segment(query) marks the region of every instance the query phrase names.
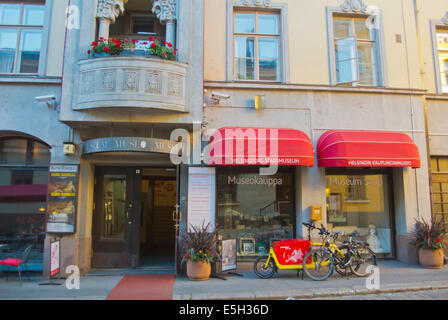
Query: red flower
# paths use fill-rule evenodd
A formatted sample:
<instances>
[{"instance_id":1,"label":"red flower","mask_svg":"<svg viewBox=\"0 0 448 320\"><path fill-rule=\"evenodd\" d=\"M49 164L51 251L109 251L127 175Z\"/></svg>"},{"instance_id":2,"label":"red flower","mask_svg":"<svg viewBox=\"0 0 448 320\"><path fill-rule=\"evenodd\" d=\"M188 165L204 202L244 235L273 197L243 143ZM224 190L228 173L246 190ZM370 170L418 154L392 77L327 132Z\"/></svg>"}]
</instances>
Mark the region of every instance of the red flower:
<instances>
[{"instance_id":1,"label":"red flower","mask_svg":"<svg viewBox=\"0 0 448 320\"><path fill-rule=\"evenodd\" d=\"M170 47L173 47L172 43L168 43L169 48Z\"/></svg>"},{"instance_id":2,"label":"red flower","mask_svg":"<svg viewBox=\"0 0 448 320\"><path fill-rule=\"evenodd\" d=\"M148 39L149 41L153 41L153 37L149 37Z\"/></svg>"},{"instance_id":3,"label":"red flower","mask_svg":"<svg viewBox=\"0 0 448 320\"><path fill-rule=\"evenodd\" d=\"M110 52L110 48L107 46L104 47L104 52L109 53Z\"/></svg>"},{"instance_id":4,"label":"red flower","mask_svg":"<svg viewBox=\"0 0 448 320\"><path fill-rule=\"evenodd\" d=\"M93 46L97 46L99 44L97 42L93 41L91 45Z\"/></svg>"},{"instance_id":5,"label":"red flower","mask_svg":"<svg viewBox=\"0 0 448 320\"><path fill-rule=\"evenodd\" d=\"M90 55L91 54L91 50L89 50L86 52Z\"/></svg>"},{"instance_id":6,"label":"red flower","mask_svg":"<svg viewBox=\"0 0 448 320\"><path fill-rule=\"evenodd\" d=\"M436 242L442 242L442 241L439 237L438 239L437 237Z\"/></svg>"},{"instance_id":7,"label":"red flower","mask_svg":"<svg viewBox=\"0 0 448 320\"><path fill-rule=\"evenodd\" d=\"M151 46L152 48L156 48L156 44L154 43L152 43Z\"/></svg>"},{"instance_id":8,"label":"red flower","mask_svg":"<svg viewBox=\"0 0 448 320\"><path fill-rule=\"evenodd\" d=\"M133 44L135 44L139 41L138 40L134 40L136 39L132 40Z\"/></svg>"}]
</instances>

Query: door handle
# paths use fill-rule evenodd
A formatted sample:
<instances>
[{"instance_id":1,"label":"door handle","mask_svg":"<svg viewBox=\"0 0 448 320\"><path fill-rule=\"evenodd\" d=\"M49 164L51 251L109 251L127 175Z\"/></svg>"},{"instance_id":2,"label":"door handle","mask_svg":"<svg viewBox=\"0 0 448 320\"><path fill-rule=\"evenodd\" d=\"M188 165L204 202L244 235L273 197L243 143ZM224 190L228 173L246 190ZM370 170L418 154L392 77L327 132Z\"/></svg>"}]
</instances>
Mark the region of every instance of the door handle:
<instances>
[{"instance_id":1,"label":"door handle","mask_svg":"<svg viewBox=\"0 0 448 320\"><path fill-rule=\"evenodd\" d=\"M130 212L126 211L126 219L129 225L130 225L132 224L132 220L131 222L129 218L129 213Z\"/></svg>"}]
</instances>

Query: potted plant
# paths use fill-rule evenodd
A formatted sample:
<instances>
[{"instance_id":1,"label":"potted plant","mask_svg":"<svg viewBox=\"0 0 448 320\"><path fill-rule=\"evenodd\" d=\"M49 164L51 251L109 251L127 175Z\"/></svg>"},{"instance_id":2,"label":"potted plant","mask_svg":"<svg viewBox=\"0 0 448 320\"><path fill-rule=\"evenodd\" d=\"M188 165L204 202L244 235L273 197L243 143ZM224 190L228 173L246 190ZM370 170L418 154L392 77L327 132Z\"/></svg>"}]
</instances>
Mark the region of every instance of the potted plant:
<instances>
[{"instance_id":1,"label":"potted plant","mask_svg":"<svg viewBox=\"0 0 448 320\"><path fill-rule=\"evenodd\" d=\"M416 222L414 231L410 234L412 239L413 240L409 243L418 249L418 255L420 264L425 268L438 269L442 268L444 261L444 257L443 250L446 246L446 237L448 233L448 228L443 218L432 218L429 222L424 219L418 220Z\"/></svg>"},{"instance_id":2,"label":"potted plant","mask_svg":"<svg viewBox=\"0 0 448 320\"><path fill-rule=\"evenodd\" d=\"M164 41L163 46L160 42L157 37L149 37L148 39L150 43L148 47L147 46L148 51L148 54L152 56L157 56L163 59L171 60L175 60L177 53L177 49L174 49L172 43L171 43Z\"/></svg>"},{"instance_id":3,"label":"potted plant","mask_svg":"<svg viewBox=\"0 0 448 320\"><path fill-rule=\"evenodd\" d=\"M217 256L216 251L216 231L210 232L211 225L209 222L207 225L203 224L199 227L190 225L190 232L183 232L181 237L184 242L185 248L185 254L182 261L186 261L187 271L187 275L190 280L197 281L202 281L210 279L211 269L211 262L215 261Z\"/></svg>"},{"instance_id":4,"label":"potted plant","mask_svg":"<svg viewBox=\"0 0 448 320\"><path fill-rule=\"evenodd\" d=\"M107 39L101 38L97 41L99 42L94 41L92 42L91 47L92 47L87 53L92 55L96 57L120 55L123 51L123 46L119 40L115 39Z\"/></svg>"}]
</instances>

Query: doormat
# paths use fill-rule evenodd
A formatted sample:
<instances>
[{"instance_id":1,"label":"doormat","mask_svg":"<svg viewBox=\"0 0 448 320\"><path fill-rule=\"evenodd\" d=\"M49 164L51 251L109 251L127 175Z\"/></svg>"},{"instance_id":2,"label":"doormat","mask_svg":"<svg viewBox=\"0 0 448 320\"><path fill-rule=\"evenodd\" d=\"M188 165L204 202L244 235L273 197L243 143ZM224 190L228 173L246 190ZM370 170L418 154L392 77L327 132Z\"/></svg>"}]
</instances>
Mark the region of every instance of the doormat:
<instances>
[{"instance_id":1,"label":"doormat","mask_svg":"<svg viewBox=\"0 0 448 320\"><path fill-rule=\"evenodd\" d=\"M173 296L173 287L175 279L175 274L147 274L145 275L125 275L117 285L112 290L107 297L107 300L172 300Z\"/></svg>"}]
</instances>

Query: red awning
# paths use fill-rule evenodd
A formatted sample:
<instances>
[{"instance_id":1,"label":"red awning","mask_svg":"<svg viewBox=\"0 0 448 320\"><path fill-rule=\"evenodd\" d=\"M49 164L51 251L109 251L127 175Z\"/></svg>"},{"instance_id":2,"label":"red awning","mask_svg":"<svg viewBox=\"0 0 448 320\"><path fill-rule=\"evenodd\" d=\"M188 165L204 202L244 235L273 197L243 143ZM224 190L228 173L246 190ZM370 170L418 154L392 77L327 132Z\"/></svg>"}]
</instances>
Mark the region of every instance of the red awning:
<instances>
[{"instance_id":1,"label":"red awning","mask_svg":"<svg viewBox=\"0 0 448 320\"><path fill-rule=\"evenodd\" d=\"M12 185L0 186L0 198L9 197L46 197L47 193L47 184L33 184L25 185Z\"/></svg>"},{"instance_id":2,"label":"red awning","mask_svg":"<svg viewBox=\"0 0 448 320\"><path fill-rule=\"evenodd\" d=\"M210 165L292 165L314 166L314 151L313 146L308 136L302 131L290 129L266 128L241 128L229 127L219 129L214 132L210 140L207 150L204 154L206 163Z\"/></svg>"},{"instance_id":3,"label":"red awning","mask_svg":"<svg viewBox=\"0 0 448 320\"><path fill-rule=\"evenodd\" d=\"M326 132L321 136L317 145L317 154L319 167L405 167L420 168L421 162L418 148L411 138L404 133L354 130L331 130Z\"/></svg>"}]
</instances>

